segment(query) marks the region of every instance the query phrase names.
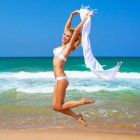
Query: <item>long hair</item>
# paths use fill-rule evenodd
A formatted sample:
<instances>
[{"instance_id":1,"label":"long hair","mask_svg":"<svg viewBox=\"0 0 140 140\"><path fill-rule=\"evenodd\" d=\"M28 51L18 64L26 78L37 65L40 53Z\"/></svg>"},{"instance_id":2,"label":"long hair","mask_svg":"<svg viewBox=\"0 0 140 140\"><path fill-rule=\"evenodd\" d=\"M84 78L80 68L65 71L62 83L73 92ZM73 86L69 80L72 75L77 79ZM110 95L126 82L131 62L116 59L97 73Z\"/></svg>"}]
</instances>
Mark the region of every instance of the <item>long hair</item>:
<instances>
[{"instance_id":1,"label":"long hair","mask_svg":"<svg viewBox=\"0 0 140 140\"><path fill-rule=\"evenodd\" d=\"M72 52L74 52L77 48L77 47L81 45L82 39L82 34L83 33L79 32L76 39L74 44L73 47ZM68 31L73 35L75 28L67 28Z\"/></svg>"}]
</instances>

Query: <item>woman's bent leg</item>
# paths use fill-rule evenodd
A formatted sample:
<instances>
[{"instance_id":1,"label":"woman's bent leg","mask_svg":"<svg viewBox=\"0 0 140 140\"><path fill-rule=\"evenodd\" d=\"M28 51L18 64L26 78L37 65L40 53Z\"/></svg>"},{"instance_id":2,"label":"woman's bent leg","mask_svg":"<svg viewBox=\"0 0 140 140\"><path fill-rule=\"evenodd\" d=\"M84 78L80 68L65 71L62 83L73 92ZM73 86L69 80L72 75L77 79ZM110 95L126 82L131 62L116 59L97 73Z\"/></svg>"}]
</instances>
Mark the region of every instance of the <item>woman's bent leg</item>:
<instances>
[{"instance_id":1,"label":"woman's bent leg","mask_svg":"<svg viewBox=\"0 0 140 140\"><path fill-rule=\"evenodd\" d=\"M61 87L64 86L63 84L62 86L61 85L57 85L57 82L55 83L54 92L53 92L53 108L56 111L60 112L61 113L71 116L80 122L81 124L86 126L87 125L86 122L83 119L81 114L77 114L72 111L72 110L69 109L62 109L62 106L64 104L64 98L65 98L65 90L68 85L69 84L65 85L65 89L64 88L63 89L61 88L61 90L63 90L63 95L61 95L61 94L57 93L58 90L60 91L60 89L57 88L57 86L59 86L59 87L61 86ZM60 99L60 97L62 98ZM59 100L59 102L57 102ZM59 106L58 106L59 103ZM62 80L63 81L63 80ZM60 83L59 83L60 84ZM63 83L64 84L64 83ZM62 92L61 92L62 93Z\"/></svg>"},{"instance_id":2,"label":"woman's bent leg","mask_svg":"<svg viewBox=\"0 0 140 140\"><path fill-rule=\"evenodd\" d=\"M68 87L68 82L65 82L68 80L64 79L61 79L63 80L58 80L55 86L54 92L53 96L54 108L56 108L56 110L70 109L80 105L93 103L94 101L95 100L91 100L91 101L87 99L84 97L79 101L68 101L63 104L65 96L67 85Z\"/></svg>"},{"instance_id":3,"label":"woman's bent leg","mask_svg":"<svg viewBox=\"0 0 140 140\"><path fill-rule=\"evenodd\" d=\"M82 100L78 101L69 101L65 102L62 106L62 109L68 109L73 108L77 106L86 104L90 104L96 101L93 100L89 100L84 97L83 96Z\"/></svg>"},{"instance_id":4,"label":"woman's bent leg","mask_svg":"<svg viewBox=\"0 0 140 140\"><path fill-rule=\"evenodd\" d=\"M86 126L87 124L83 119L82 115L80 114L78 115L74 113L74 112L69 109L64 109L66 110L62 110L58 111L60 112L67 115L71 116L77 120L83 125Z\"/></svg>"},{"instance_id":5,"label":"woman's bent leg","mask_svg":"<svg viewBox=\"0 0 140 140\"><path fill-rule=\"evenodd\" d=\"M66 110L62 110L58 111L60 112L67 115L71 116L77 120L78 120L79 116L80 115L78 115L71 110L69 109L64 109Z\"/></svg>"}]
</instances>

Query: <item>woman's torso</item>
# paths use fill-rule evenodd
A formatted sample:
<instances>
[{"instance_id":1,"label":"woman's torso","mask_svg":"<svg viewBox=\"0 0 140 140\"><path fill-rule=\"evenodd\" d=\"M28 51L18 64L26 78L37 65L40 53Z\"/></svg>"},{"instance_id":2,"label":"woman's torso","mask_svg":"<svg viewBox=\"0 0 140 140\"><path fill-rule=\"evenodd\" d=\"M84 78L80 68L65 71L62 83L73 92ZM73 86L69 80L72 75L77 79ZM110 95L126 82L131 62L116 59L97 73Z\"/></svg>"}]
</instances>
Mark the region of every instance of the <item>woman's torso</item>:
<instances>
[{"instance_id":1,"label":"woman's torso","mask_svg":"<svg viewBox=\"0 0 140 140\"><path fill-rule=\"evenodd\" d=\"M71 51L70 50L67 44L67 47L66 45L64 46L65 45L58 47L53 50L53 51L54 53L53 61L53 66L54 74L55 78L59 76L65 76L66 75L63 70L66 60L65 62L62 58L65 57L64 58L67 60L68 57ZM61 56L62 57L61 59L59 56L55 56L55 53L58 54L56 52L54 52L55 51L59 51L57 52L59 53L61 50L61 55L64 55L63 56L63 57Z\"/></svg>"}]
</instances>

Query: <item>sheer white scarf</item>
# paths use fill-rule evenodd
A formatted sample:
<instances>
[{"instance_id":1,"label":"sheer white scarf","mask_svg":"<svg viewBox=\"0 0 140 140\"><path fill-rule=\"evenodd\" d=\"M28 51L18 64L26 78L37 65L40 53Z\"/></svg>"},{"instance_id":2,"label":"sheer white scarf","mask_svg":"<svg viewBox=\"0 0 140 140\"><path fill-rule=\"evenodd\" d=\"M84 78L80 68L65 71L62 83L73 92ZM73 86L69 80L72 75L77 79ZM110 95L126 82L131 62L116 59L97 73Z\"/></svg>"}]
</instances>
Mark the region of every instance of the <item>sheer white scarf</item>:
<instances>
[{"instance_id":1,"label":"sheer white scarf","mask_svg":"<svg viewBox=\"0 0 140 140\"><path fill-rule=\"evenodd\" d=\"M120 66L122 63L123 62L118 62L117 65L110 69L106 70L104 70L97 60L95 58L93 55L91 48L89 37L90 30L91 24L91 20L90 16L89 16L83 26L82 33L82 45L84 57L85 63L87 68L90 68L93 73L100 78L101 78L108 81L113 79L115 76L120 67ZM88 9L88 7L84 7L79 10L81 20L82 20L87 12L91 12L92 13L94 14L94 10L90 11Z\"/></svg>"}]
</instances>

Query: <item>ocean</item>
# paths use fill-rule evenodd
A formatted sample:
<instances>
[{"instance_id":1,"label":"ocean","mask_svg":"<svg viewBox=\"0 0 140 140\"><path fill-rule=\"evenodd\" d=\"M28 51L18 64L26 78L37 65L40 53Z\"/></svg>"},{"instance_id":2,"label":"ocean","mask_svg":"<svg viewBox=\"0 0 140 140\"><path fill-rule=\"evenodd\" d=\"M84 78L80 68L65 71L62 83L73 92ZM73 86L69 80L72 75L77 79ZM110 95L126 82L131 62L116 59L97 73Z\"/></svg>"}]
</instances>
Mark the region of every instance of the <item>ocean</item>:
<instances>
[{"instance_id":1,"label":"ocean","mask_svg":"<svg viewBox=\"0 0 140 140\"><path fill-rule=\"evenodd\" d=\"M66 62L64 67L64 71L69 78L69 85L66 90L66 94L65 101L72 100L81 100L83 96L90 100L94 99L96 103L83 105L71 109L76 113L83 115L84 120L90 124L91 126L87 128L83 127L80 123L70 116L65 115L55 111L52 108L53 91L55 83L54 75L53 70L53 57L6 57L4 58L0 58L0 129L38 129L42 128L46 129L51 128L72 128L90 130L96 131L113 132L121 132L140 133L140 57L96 57L99 62L103 67L104 69L108 69L114 67L118 62L122 61L120 68L114 79L110 81L106 81L95 76L85 65L83 57L69 57Z\"/></svg>"}]
</instances>

